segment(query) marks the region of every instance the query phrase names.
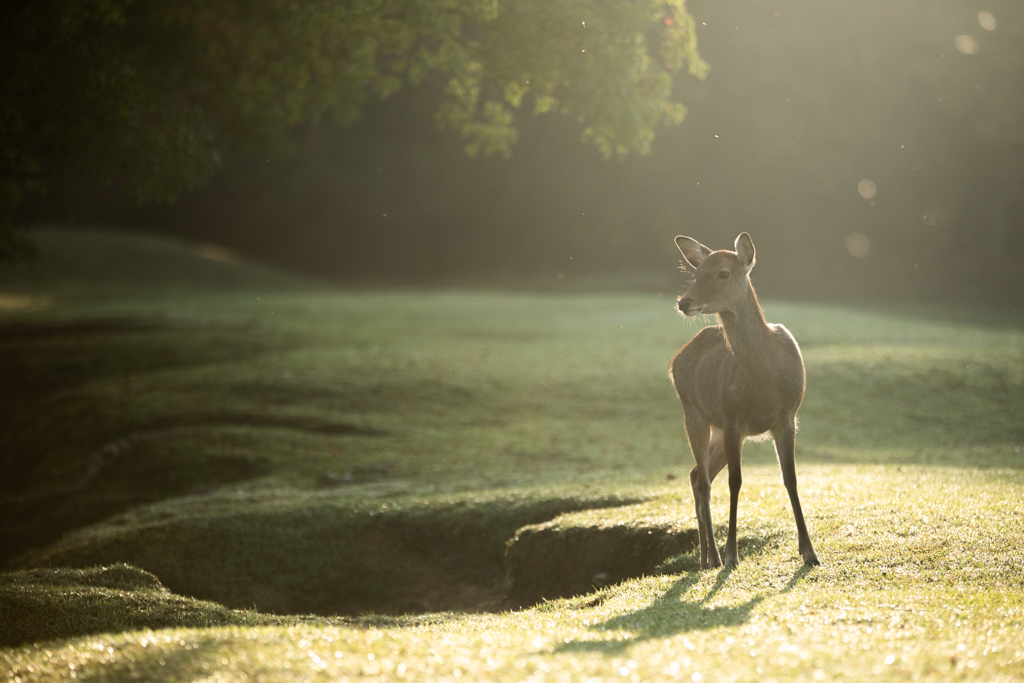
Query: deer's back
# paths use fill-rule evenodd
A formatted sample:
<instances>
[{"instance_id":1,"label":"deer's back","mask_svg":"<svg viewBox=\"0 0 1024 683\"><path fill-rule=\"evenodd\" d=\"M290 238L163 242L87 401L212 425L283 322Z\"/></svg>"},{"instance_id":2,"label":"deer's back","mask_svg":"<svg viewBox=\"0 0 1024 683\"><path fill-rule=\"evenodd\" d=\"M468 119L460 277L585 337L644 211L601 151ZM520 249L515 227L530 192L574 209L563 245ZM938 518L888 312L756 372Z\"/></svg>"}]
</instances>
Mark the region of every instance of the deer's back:
<instances>
[{"instance_id":1,"label":"deer's back","mask_svg":"<svg viewBox=\"0 0 1024 683\"><path fill-rule=\"evenodd\" d=\"M685 410L699 410L710 423L722 429L736 427L746 436L761 434L769 430L782 420L790 419L796 412L802 401L804 389L804 369L799 349L794 339L784 327L772 325L774 340L766 350L759 365L766 371L758 376L748 373L729 347L721 326L705 327L673 357L670 366L670 375Z\"/></svg>"}]
</instances>

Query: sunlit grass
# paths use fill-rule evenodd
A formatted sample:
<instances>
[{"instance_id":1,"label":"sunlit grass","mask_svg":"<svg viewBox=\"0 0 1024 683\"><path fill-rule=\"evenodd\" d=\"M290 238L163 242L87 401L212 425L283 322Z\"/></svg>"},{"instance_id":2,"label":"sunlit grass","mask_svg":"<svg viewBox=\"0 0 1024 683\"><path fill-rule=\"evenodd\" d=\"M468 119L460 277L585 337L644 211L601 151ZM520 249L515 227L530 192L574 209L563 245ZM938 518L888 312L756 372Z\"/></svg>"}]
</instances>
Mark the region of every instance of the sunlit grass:
<instances>
[{"instance_id":1,"label":"sunlit grass","mask_svg":"<svg viewBox=\"0 0 1024 683\"><path fill-rule=\"evenodd\" d=\"M712 680L860 680L864 678L943 680L950 678L1013 679L1024 674L1024 532L1018 521L1024 511L1024 479L1019 471L991 470L970 473L958 468L814 465L803 469L803 489L809 524L824 566L808 570L799 561L788 502L773 470L756 466L748 475L741 508L741 534L769 540L744 556L738 569L709 572L684 571L634 580L585 597L556 601L520 613L425 617L382 625L321 622L268 628L221 628L131 632L13 649L0 654L7 675L25 680L158 678L215 676L227 680L378 676L416 680L526 680L578 680L579 676L618 680ZM639 506L571 514L565 524L622 524L670 518L679 511L674 495L662 487L662 496ZM715 512L722 518L726 496L717 496Z\"/></svg>"},{"instance_id":2,"label":"sunlit grass","mask_svg":"<svg viewBox=\"0 0 1024 683\"><path fill-rule=\"evenodd\" d=\"M676 317L669 302L653 295L549 296L400 292L381 293L211 297L176 300L144 315L160 321L153 329L66 337L11 348L46 373L85 374L74 387L49 395L48 410L67 419L40 421L38 437L67 468L68 446L98 448L125 435L150 431L165 434L137 445L147 462L170 462L186 453L190 460L228 456L262 461L269 476L307 482L355 467L386 464L391 478L444 482L446 486L515 485L606 468L682 473L689 463L678 402L665 375L668 357L697 329ZM952 343L942 343L933 323L922 324L920 339L911 338L917 322L853 311L844 329L842 311L828 311L839 336L863 337L873 329L881 343L843 343L813 330L821 308L786 305L772 318L786 323L802 341L809 379L797 448L800 461L935 462L1003 467L1018 462L1024 431L1018 409L1024 396L1024 345L1019 332L946 325ZM748 457L772 458L770 448L749 446ZM87 424L74 418L86 405L91 415ZM897 328L905 342L897 345L888 335ZM133 308L115 315L137 316Z\"/></svg>"},{"instance_id":3,"label":"sunlit grass","mask_svg":"<svg viewBox=\"0 0 1024 683\"><path fill-rule=\"evenodd\" d=\"M47 297L48 307L0 310L6 405L0 436L6 453L20 455L19 488L3 493L7 535L23 549L54 544L41 557L107 564L133 557L167 584L183 573L222 587L236 580L331 578L360 563L344 540L388 515L424 532L423 548L473 521L512 535L516 516L544 508L551 527L691 525L693 512L681 410L665 373L669 358L700 326L677 317L671 294L523 294L492 292L398 291L343 292L279 287L262 275L184 288L169 270L165 284L90 287L25 279L17 296ZM792 516L770 444L747 444L739 515L740 567L700 573L694 553L669 559L655 575L519 612L308 620L233 610L154 589L9 578L0 588L1 619L37 617L29 632L57 640L0 650L0 673L13 680L298 679L525 680L705 680L1018 679L1024 675L1024 419L1024 332L1015 323L984 314L968 319L768 301L766 317L788 327L802 344L809 380L797 441L799 490L822 568L800 565ZM713 488L713 516L720 528L728 519L724 476ZM260 559L266 547L280 552L281 566ZM202 257L182 248L178 269ZM386 564L366 564L388 583ZM603 509L556 508L554 500ZM399 551L373 561L408 561Z\"/></svg>"}]
</instances>

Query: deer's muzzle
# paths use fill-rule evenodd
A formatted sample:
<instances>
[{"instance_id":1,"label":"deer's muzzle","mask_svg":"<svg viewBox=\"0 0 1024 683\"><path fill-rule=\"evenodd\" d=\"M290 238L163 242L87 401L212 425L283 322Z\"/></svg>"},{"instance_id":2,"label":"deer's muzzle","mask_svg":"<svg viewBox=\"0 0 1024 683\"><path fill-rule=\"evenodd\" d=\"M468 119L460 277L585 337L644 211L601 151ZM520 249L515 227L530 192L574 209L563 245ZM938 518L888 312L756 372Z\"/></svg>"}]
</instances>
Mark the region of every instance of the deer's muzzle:
<instances>
[{"instance_id":1,"label":"deer's muzzle","mask_svg":"<svg viewBox=\"0 0 1024 683\"><path fill-rule=\"evenodd\" d=\"M706 306L706 304L697 308L692 308L693 300L689 297L685 297L678 300L678 308L684 315L693 316L701 314Z\"/></svg>"}]
</instances>

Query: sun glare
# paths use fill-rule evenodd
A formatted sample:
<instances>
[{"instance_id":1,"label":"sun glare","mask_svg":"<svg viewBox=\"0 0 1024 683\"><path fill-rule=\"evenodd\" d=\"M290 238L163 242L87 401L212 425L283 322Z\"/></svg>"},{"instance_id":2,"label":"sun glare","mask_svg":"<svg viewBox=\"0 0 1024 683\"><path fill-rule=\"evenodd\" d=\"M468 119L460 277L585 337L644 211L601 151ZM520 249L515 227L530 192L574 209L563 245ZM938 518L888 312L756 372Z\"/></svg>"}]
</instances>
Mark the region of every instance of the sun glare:
<instances>
[{"instance_id":1,"label":"sun glare","mask_svg":"<svg viewBox=\"0 0 1024 683\"><path fill-rule=\"evenodd\" d=\"M877 189L875 182L871 179L865 178L858 183L858 191L863 198L867 199L871 199L876 195Z\"/></svg>"},{"instance_id":2,"label":"sun glare","mask_svg":"<svg viewBox=\"0 0 1024 683\"><path fill-rule=\"evenodd\" d=\"M867 236L858 232L850 234L846 240L846 248L851 255L857 258L864 258L870 250L870 241Z\"/></svg>"},{"instance_id":3,"label":"sun glare","mask_svg":"<svg viewBox=\"0 0 1024 683\"><path fill-rule=\"evenodd\" d=\"M962 34L955 37L954 42L958 51L965 54L976 54L978 51L978 44L975 38L969 35Z\"/></svg>"}]
</instances>

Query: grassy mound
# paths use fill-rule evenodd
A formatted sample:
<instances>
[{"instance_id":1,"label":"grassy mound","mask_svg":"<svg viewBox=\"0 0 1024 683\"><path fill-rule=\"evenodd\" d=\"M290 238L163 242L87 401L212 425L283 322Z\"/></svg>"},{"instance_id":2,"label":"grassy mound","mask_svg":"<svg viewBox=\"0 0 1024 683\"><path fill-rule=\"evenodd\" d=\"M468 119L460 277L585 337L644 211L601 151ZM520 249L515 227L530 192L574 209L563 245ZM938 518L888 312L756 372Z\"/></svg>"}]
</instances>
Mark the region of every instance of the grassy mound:
<instances>
[{"instance_id":1,"label":"grassy mound","mask_svg":"<svg viewBox=\"0 0 1024 683\"><path fill-rule=\"evenodd\" d=\"M30 230L29 235L38 249L38 257L30 263L6 264L0 271L0 288L5 294L0 300L0 308L34 308L58 305L61 301L95 297L134 298L141 294L150 297L162 291L177 294L207 290L279 290L306 287L300 279L247 261L240 255L212 244L197 244L168 237L111 229L40 226Z\"/></svg>"},{"instance_id":2,"label":"grassy mound","mask_svg":"<svg viewBox=\"0 0 1024 683\"><path fill-rule=\"evenodd\" d=\"M200 628L227 625L266 625L282 623L278 618L249 611L229 610L218 604L190 599L170 593L151 573L123 564L85 569L36 569L0 574L0 648L35 642L42 642L84 635L174 627Z\"/></svg>"}]
</instances>

